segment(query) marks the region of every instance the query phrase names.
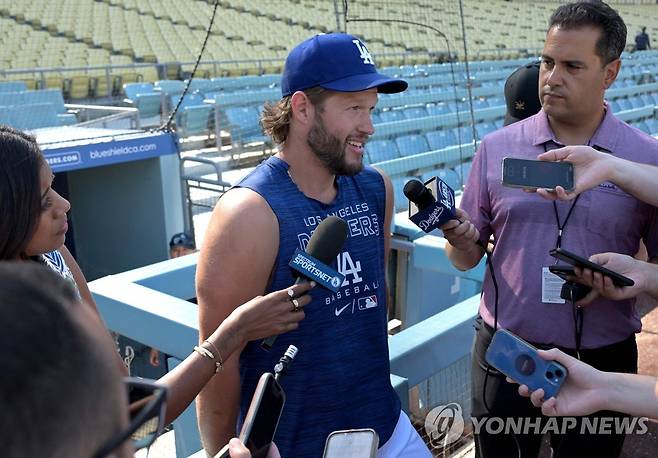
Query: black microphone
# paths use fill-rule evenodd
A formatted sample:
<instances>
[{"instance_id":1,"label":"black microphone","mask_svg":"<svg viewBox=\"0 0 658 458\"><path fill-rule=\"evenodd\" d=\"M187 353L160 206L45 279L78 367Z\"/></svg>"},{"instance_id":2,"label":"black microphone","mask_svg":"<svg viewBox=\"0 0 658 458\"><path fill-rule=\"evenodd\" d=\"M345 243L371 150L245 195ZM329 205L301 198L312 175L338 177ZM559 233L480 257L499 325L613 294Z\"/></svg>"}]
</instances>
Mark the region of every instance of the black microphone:
<instances>
[{"instance_id":1,"label":"black microphone","mask_svg":"<svg viewBox=\"0 0 658 458\"><path fill-rule=\"evenodd\" d=\"M412 179L406 183L403 189L403 192L406 197L418 207L419 211L423 210L434 203L436 199L429 188L428 188L420 181L416 179Z\"/></svg>"},{"instance_id":2,"label":"black microphone","mask_svg":"<svg viewBox=\"0 0 658 458\"><path fill-rule=\"evenodd\" d=\"M347 238L348 230L346 222L337 216L331 215L326 218L317 226L310 239L305 250L307 254L324 264L329 265L341 250ZM271 336L261 342L261 348L268 350L272 348L277 336ZM292 272L297 276L296 285L306 279L303 275L296 271Z\"/></svg>"},{"instance_id":3,"label":"black microphone","mask_svg":"<svg viewBox=\"0 0 658 458\"><path fill-rule=\"evenodd\" d=\"M443 181L437 177L434 177L425 184L416 179L411 180L404 185L403 193L410 200L409 209L409 219L425 232L430 233L435 229L439 228L448 221L456 218L454 191Z\"/></svg>"}]
</instances>

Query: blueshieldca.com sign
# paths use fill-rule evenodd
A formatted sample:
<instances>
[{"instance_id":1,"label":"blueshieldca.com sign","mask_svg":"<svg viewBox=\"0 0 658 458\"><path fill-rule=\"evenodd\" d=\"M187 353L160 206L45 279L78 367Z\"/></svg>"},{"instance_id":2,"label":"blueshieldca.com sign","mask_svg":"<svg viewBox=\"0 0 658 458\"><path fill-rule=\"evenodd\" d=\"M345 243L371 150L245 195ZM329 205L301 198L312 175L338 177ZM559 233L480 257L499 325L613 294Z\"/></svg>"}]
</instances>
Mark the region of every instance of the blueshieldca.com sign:
<instances>
[{"instance_id":1,"label":"blueshieldca.com sign","mask_svg":"<svg viewBox=\"0 0 658 458\"><path fill-rule=\"evenodd\" d=\"M311 256L307 253L297 248L289 264L291 268L303 276L336 293L343 283L345 278L342 274Z\"/></svg>"},{"instance_id":2,"label":"blueshieldca.com sign","mask_svg":"<svg viewBox=\"0 0 658 458\"><path fill-rule=\"evenodd\" d=\"M84 141L69 142L62 145L57 143L41 146L46 160L54 172L62 172L146 159L164 155L176 153L175 137L168 133L156 132L125 135L118 135L110 137L91 139Z\"/></svg>"}]
</instances>

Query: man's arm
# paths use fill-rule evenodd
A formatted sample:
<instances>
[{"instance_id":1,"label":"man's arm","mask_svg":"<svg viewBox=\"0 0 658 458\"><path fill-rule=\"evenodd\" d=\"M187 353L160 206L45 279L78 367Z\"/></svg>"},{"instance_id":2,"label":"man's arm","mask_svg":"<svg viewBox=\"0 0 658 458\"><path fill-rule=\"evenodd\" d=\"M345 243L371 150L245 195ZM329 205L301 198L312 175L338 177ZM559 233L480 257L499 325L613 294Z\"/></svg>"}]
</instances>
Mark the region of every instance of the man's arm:
<instances>
[{"instance_id":1,"label":"man's arm","mask_svg":"<svg viewBox=\"0 0 658 458\"><path fill-rule=\"evenodd\" d=\"M200 340L206 339L237 306L265 292L278 249L278 223L275 216L263 198L249 189L239 188L230 191L221 198L213 212L201 252L197 268L196 287L199 306L199 322ZM240 380L238 366L241 348L225 361L224 370L211 379L197 398L197 412L200 431L204 448L213 455L235 435L237 414L240 400Z\"/></svg>"}]
</instances>

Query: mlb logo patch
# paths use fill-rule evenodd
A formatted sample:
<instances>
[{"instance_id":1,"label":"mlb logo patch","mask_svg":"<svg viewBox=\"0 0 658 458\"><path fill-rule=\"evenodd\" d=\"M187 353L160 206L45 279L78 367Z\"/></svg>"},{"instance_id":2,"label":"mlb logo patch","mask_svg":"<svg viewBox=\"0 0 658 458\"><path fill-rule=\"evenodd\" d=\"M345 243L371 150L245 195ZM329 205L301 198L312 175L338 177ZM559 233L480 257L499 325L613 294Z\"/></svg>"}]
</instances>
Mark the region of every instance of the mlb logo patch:
<instances>
[{"instance_id":1,"label":"mlb logo patch","mask_svg":"<svg viewBox=\"0 0 658 458\"><path fill-rule=\"evenodd\" d=\"M358 307L359 310L363 310L371 308L376 307L378 306L377 297L376 295L372 295L364 298L359 298L357 303Z\"/></svg>"}]
</instances>

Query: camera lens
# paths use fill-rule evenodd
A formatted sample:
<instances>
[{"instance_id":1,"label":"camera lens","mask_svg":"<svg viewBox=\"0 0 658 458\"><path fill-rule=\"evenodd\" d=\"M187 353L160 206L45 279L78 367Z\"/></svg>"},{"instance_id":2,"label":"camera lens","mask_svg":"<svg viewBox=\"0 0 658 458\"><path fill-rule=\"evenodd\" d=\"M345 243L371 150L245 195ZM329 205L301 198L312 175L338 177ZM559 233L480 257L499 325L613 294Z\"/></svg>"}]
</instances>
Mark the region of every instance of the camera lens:
<instances>
[{"instance_id":1,"label":"camera lens","mask_svg":"<svg viewBox=\"0 0 658 458\"><path fill-rule=\"evenodd\" d=\"M528 376L535 372L536 365L533 359L530 355L526 354L522 354L517 357L515 362L515 366L518 372L523 375Z\"/></svg>"},{"instance_id":2,"label":"camera lens","mask_svg":"<svg viewBox=\"0 0 658 458\"><path fill-rule=\"evenodd\" d=\"M553 372L549 371L546 372L546 377L549 379L553 379Z\"/></svg>"},{"instance_id":3,"label":"camera lens","mask_svg":"<svg viewBox=\"0 0 658 458\"><path fill-rule=\"evenodd\" d=\"M560 369L556 369L555 372L555 374L558 378L563 376L563 371Z\"/></svg>"}]
</instances>

